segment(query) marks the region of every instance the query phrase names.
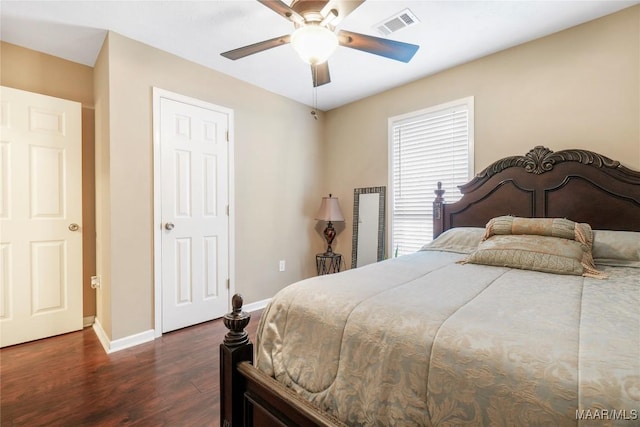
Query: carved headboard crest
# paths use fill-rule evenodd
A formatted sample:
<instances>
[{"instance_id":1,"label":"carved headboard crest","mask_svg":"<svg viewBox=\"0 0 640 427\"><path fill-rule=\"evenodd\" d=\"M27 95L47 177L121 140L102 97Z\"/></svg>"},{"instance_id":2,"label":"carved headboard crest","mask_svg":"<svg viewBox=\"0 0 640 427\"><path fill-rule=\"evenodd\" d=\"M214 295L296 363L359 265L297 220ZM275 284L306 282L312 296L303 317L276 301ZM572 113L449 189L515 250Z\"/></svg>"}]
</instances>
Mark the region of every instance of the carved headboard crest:
<instances>
[{"instance_id":1,"label":"carved headboard crest","mask_svg":"<svg viewBox=\"0 0 640 427\"><path fill-rule=\"evenodd\" d=\"M576 162L597 167L617 168L621 166L619 162L602 155L590 151L577 149L563 150L555 152L543 146L537 146L532 149L524 156L513 156L502 159L495 162L481 172L476 175L480 178L489 177L506 169L512 167L523 167L527 172L535 174L541 174L552 170L555 165L564 162Z\"/></svg>"}]
</instances>

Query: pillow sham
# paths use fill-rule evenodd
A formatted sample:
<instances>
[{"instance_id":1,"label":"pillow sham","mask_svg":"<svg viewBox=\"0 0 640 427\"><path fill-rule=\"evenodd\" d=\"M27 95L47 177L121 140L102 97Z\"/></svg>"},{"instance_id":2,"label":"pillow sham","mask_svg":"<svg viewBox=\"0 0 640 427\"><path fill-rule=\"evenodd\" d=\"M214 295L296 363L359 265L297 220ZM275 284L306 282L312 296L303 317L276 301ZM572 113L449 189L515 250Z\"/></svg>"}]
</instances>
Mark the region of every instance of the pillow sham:
<instances>
[{"instance_id":1,"label":"pillow sham","mask_svg":"<svg viewBox=\"0 0 640 427\"><path fill-rule=\"evenodd\" d=\"M594 230L593 257L596 264L600 265L630 267L636 267L640 268L640 232L603 230Z\"/></svg>"},{"instance_id":2,"label":"pillow sham","mask_svg":"<svg viewBox=\"0 0 640 427\"><path fill-rule=\"evenodd\" d=\"M469 263L506 267L560 274L579 275L594 277L603 277L601 273L596 270L594 263L585 262L585 254L584 245L574 240L547 236L527 235L497 235L489 238L480 243L477 250L471 254L464 262Z\"/></svg>"},{"instance_id":3,"label":"pillow sham","mask_svg":"<svg viewBox=\"0 0 640 427\"><path fill-rule=\"evenodd\" d=\"M424 245L420 250L423 251L444 251L465 254L469 254L476 250L484 235L486 229L477 227L456 227L448 230L439 235L436 239Z\"/></svg>"},{"instance_id":4,"label":"pillow sham","mask_svg":"<svg viewBox=\"0 0 640 427\"><path fill-rule=\"evenodd\" d=\"M515 268L560 274L580 275L589 277L604 278L604 274L596 269L592 255L593 233L589 224L576 222L560 218L523 218L504 216L494 218L486 225L484 236L476 251L472 253L462 262Z\"/></svg>"}]
</instances>

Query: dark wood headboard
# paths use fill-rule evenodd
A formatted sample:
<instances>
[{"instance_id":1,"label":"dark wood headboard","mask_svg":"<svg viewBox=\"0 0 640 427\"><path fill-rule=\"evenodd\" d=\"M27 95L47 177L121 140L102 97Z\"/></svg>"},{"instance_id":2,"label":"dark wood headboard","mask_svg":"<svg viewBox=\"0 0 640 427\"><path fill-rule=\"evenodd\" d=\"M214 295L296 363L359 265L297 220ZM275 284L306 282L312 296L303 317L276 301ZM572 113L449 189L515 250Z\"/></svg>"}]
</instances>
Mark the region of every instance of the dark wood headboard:
<instances>
[{"instance_id":1,"label":"dark wood headboard","mask_svg":"<svg viewBox=\"0 0 640 427\"><path fill-rule=\"evenodd\" d=\"M435 190L436 198L433 204L434 222L434 238L449 228L467 226L484 227L491 218L502 215L511 215L523 217L560 217L590 224L593 229L640 231L640 172L632 170L609 158L590 151L575 149L554 152L543 146L536 146L525 155L508 157L498 160L478 174L469 182L459 187L463 196L458 202L448 203L440 186Z\"/></svg>"}]
</instances>

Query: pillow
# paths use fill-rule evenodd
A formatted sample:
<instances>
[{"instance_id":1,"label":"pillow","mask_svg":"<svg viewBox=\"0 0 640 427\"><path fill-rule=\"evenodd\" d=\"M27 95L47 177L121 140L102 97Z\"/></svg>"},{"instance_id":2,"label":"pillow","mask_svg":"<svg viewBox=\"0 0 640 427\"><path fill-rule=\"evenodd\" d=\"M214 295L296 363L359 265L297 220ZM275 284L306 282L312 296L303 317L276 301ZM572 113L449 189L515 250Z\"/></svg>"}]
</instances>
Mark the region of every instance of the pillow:
<instances>
[{"instance_id":1,"label":"pillow","mask_svg":"<svg viewBox=\"0 0 640 427\"><path fill-rule=\"evenodd\" d=\"M488 265L499 266L561 274L580 275L589 277L604 278L604 274L596 269L592 254L593 233L589 224L574 222L566 219L550 218L532 218L498 217L489 221L485 229L485 235L477 249L462 262Z\"/></svg>"},{"instance_id":2,"label":"pillow","mask_svg":"<svg viewBox=\"0 0 640 427\"><path fill-rule=\"evenodd\" d=\"M438 251L454 252L455 253L469 254L477 249L478 245L482 239L485 232L485 228L469 227L459 227L450 229L444 232L431 242L424 245L420 250L425 251L433 250Z\"/></svg>"},{"instance_id":3,"label":"pillow","mask_svg":"<svg viewBox=\"0 0 640 427\"><path fill-rule=\"evenodd\" d=\"M596 264L611 266L636 267L640 268L640 232L601 230L594 230L593 255Z\"/></svg>"},{"instance_id":4,"label":"pillow","mask_svg":"<svg viewBox=\"0 0 640 427\"><path fill-rule=\"evenodd\" d=\"M576 240L591 246L593 239L593 235L590 225L585 223L579 223L563 218L523 218L511 216L501 216L492 219L487 223L486 227L485 239L495 235L536 235L554 237Z\"/></svg>"}]
</instances>

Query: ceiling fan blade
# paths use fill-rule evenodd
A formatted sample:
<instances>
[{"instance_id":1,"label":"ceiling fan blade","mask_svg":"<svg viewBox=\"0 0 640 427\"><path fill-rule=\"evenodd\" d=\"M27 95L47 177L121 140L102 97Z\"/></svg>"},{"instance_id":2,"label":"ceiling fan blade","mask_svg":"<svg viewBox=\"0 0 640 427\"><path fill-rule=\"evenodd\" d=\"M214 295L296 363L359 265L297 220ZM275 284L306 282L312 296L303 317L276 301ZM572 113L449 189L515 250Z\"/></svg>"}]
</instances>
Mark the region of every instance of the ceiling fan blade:
<instances>
[{"instance_id":1,"label":"ceiling fan blade","mask_svg":"<svg viewBox=\"0 0 640 427\"><path fill-rule=\"evenodd\" d=\"M253 44L232 50L220 54L229 59L235 60L257 53L279 46L286 44L290 42L290 35L283 35L285 36L278 37Z\"/></svg>"},{"instance_id":2,"label":"ceiling fan blade","mask_svg":"<svg viewBox=\"0 0 640 427\"><path fill-rule=\"evenodd\" d=\"M304 18L298 13L292 9L286 4L279 0L256 0L266 6L286 19L298 24L304 24Z\"/></svg>"},{"instance_id":3,"label":"ceiling fan blade","mask_svg":"<svg viewBox=\"0 0 640 427\"><path fill-rule=\"evenodd\" d=\"M328 13L333 9L337 11L337 17L331 21L331 25L335 26L343 19L347 16L362 4L366 0L329 0L320 12L322 16L327 16Z\"/></svg>"},{"instance_id":4,"label":"ceiling fan blade","mask_svg":"<svg viewBox=\"0 0 640 427\"><path fill-rule=\"evenodd\" d=\"M406 63L410 61L420 46L387 39L341 30L338 33L339 45L360 50Z\"/></svg>"},{"instance_id":5,"label":"ceiling fan blade","mask_svg":"<svg viewBox=\"0 0 640 427\"><path fill-rule=\"evenodd\" d=\"M311 65L312 76L313 80L313 87L317 87L325 84L330 83L330 75L328 65L328 60L323 63L315 65Z\"/></svg>"}]
</instances>

